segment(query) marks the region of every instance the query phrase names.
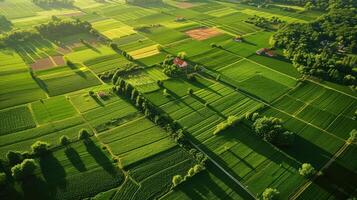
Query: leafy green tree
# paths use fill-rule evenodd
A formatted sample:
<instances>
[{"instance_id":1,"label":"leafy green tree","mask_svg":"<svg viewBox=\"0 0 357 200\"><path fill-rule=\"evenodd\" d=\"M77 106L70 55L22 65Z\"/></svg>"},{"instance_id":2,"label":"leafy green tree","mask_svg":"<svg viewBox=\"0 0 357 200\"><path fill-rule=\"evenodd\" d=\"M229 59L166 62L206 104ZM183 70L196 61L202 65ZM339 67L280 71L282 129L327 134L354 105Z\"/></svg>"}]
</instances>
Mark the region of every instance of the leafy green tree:
<instances>
[{"instance_id":1,"label":"leafy green tree","mask_svg":"<svg viewBox=\"0 0 357 200\"><path fill-rule=\"evenodd\" d=\"M89 134L88 130L84 129L81 129L79 132L78 139L81 140L85 140L89 138L90 136L90 132Z\"/></svg>"},{"instance_id":2,"label":"leafy green tree","mask_svg":"<svg viewBox=\"0 0 357 200\"><path fill-rule=\"evenodd\" d=\"M14 151L8 151L6 155L6 157L10 165L12 166L16 164L21 163L23 159L23 157L21 153L22 152Z\"/></svg>"},{"instance_id":3,"label":"leafy green tree","mask_svg":"<svg viewBox=\"0 0 357 200\"><path fill-rule=\"evenodd\" d=\"M181 175L176 175L172 178L172 182L174 187L178 185L183 182L184 179L183 178Z\"/></svg>"},{"instance_id":4,"label":"leafy green tree","mask_svg":"<svg viewBox=\"0 0 357 200\"><path fill-rule=\"evenodd\" d=\"M50 144L46 142L40 141L36 141L35 143L31 145L31 148L34 155L36 155L40 156L45 154L49 152L49 150Z\"/></svg>"},{"instance_id":5,"label":"leafy green tree","mask_svg":"<svg viewBox=\"0 0 357 200\"><path fill-rule=\"evenodd\" d=\"M301 167L300 169L299 167L299 174L305 177L310 177L317 172L316 171L315 169L311 164L307 163L303 163Z\"/></svg>"},{"instance_id":6,"label":"leafy green tree","mask_svg":"<svg viewBox=\"0 0 357 200\"><path fill-rule=\"evenodd\" d=\"M37 166L36 162L32 159L24 159L21 164L18 164L11 168L12 176L17 180L21 180L29 176L33 176L35 173L35 169L36 171Z\"/></svg>"},{"instance_id":7,"label":"leafy green tree","mask_svg":"<svg viewBox=\"0 0 357 200\"><path fill-rule=\"evenodd\" d=\"M64 135L60 137L60 144L63 146L65 146L69 144L70 142L70 140L68 136Z\"/></svg>"},{"instance_id":8,"label":"leafy green tree","mask_svg":"<svg viewBox=\"0 0 357 200\"><path fill-rule=\"evenodd\" d=\"M272 200L277 199L278 195L279 195L279 191L277 189L273 188L269 188L265 189L262 195L263 199L264 200Z\"/></svg>"}]
</instances>

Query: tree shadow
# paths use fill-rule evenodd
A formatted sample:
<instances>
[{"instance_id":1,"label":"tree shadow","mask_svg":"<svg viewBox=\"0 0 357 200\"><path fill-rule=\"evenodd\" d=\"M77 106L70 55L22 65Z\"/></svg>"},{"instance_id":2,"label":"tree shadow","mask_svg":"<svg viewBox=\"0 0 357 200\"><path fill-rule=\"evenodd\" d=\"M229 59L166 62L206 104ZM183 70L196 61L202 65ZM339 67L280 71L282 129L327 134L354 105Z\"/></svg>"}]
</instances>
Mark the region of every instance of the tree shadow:
<instances>
[{"instance_id":1,"label":"tree shadow","mask_svg":"<svg viewBox=\"0 0 357 200\"><path fill-rule=\"evenodd\" d=\"M42 179L36 176L30 176L23 180L21 187L23 191L23 199L46 200L53 199L51 194L51 190L49 188L48 184Z\"/></svg>"},{"instance_id":2,"label":"tree shadow","mask_svg":"<svg viewBox=\"0 0 357 200\"><path fill-rule=\"evenodd\" d=\"M88 152L96 161L103 169L113 176L115 176L117 173L115 168L114 167L112 162L102 150L90 139L86 139L88 140L84 140L84 143Z\"/></svg>"},{"instance_id":3,"label":"tree shadow","mask_svg":"<svg viewBox=\"0 0 357 200\"><path fill-rule=\"evenodd\" d=\"M91 96L97 104L101 106L102 107L104 107L105 106L103 102L101 101L100 100L96 95L95 96Z\"/></svg>"},{"instance_id":4,"label":"tree shadow","mask_svg":"<svg viewBox=\"0 0 357 200\"><path fill-rule=\"evenodd\" d=\"M234 152L229 149L227 151L231 153L231 155L235 156L234 157L242 162L252 170L255 170L255 168L249 163L242 158Z\"/></svg>"},{"instance_id":5,"label":"tree shadow","mask_svg":"<svg viewBox=\"0 0 357 200\"><path fill-rule=\"evenodd\" d=\"M68 66L68 67L78 75L85 79L87 78L86 72L85 74L80 68L79 68L77 64L71 64L66 66Z\"/></svg>"},{"instance_id":6,"label":"tree shadow","mask_svg":"<svg viewBox=\"0 0 357 200\"><path fill-rule=\"evenodd\" d=\"M69 147L65 149L65 153L67 157L70 161L72 164L78 171L83 172L87 170L77 151L73 148L71 147Z\"/></svg>"},{"instance_id":7,"label":"tree shadow","mask_svg":"<svg viewBox=\"0 0 357 200\"><path fill-rule=\"evenodd\" d=\"M66 178L66 173L63 167L57 158L54 157L52 153L50 153L40 157L39 162L42 174L50 189L54 192L58 189L56 188L64 189L66 186L66 181L65 176Z\"/></svg>"},{"instance_id":8,"label":"tree shadow","mask_svg":"<svg viewBox=\"0 0 357 200\"><path fill-rule=\"evenodd\" d=\"M101 51L100 50L96 48L92 45L89 43L85 41L81 42L88 48L92 50L97 53L101 53Z\"/></svg>"}]
</instances>

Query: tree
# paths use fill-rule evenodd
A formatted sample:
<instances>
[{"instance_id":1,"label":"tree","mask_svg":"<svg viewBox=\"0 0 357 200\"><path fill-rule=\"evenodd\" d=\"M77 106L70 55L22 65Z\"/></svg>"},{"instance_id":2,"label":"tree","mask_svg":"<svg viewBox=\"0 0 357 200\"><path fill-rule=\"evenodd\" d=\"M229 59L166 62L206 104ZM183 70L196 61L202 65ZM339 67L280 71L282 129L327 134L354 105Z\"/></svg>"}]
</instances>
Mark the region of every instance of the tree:
<instances>
[{"instance_id":1,"label":"tree","mask_svg":"<svg viewBox=\"0 0 357 200\"><path fill-rule=\"evenodd\" d=\"M179 52L177 56L178 57L182 59L185 59L187 55L187 53L185 52Z\"/></svg>"},{"instance_id":2,"label":"tree","mask_svg":"<svg viewBox=\"0 0 357 200\"><path fill-rule=\"evenodd\" d=\"M307 163L303 163L301 167L300 169L299 167L299 174L303 176L308 178L312 176L312 175L316 173L316 170L315 169L311 164Z\"/></svg>"},{"instance_id":3,"label":"tree","mask_svg":"<svg viewBox=\"0 0 357 200\"><path fill-rule=\"evenodd\" d=\"M172 182L174 187L178 185L183 182L183 177L180 175L176 175L172 178Z\"/></svg>"},{"instance_id":4,"label":"tree","mask_svg":"<svg viewBox=\"0 0 357 200\"><path fill-rule=\"evenodd\" d=\"M14 151L8 151L6 155L6 157L10 165L12 166L16 164L21 163L23 159L23 157L21 153L22 152Z\"/></svg>"},{"instance_id":5,"label":"tree","mask_svg":"<svg viewBox=\"0 0 357 200\"><path fill-rule=\"evenodd\" d=\"M311 10L314 6L312 3L313 2L308 1L310 2L308 2L304 5L304 9L307 11Z\"/></svg>"},{"instance_id":6,"label":"tree","mask_svg":"<svg viewBox=\"0 0 357 200\"><path fill-rule=\"evenodd\" d=\"M35 171L37 167L37 165L33 159L24 159L21 164L18 164L11 168L12 176L15 178L13 179L19 180L23 179L26 177L31 176L35 174Z\"/></svg>"},{"instance_id":7,"label":"tree","mask_svg":"<svg viewBox=\"0 0 357 200\"><path fill-rule=\"evenodd\" d=\"M45 154L49 152L50 143L49 145L48 143L41 141L36 141L32 146L31 144L31 148L34 155L36 155L40 156Z\"/></svg>"},{"instance_id":8,"label":"tree","mask_svg":"<svg viewBox=\"0 0 357 200\"><path fill-rule=\"evenodd\" d=\"M187 93L190 95L192 95L194 92L192 88L188 88Z\"/></svg>"},{"instance_id":9,"label":"tree","mask_svg":"<svg viewBox=\"0 0 357 200\"><path fill-rule=\"evenodd\" d=\"M85 129L81 129L79 132L78 139L81 140L85 140L89 138L90 136L89 132Z\"/></svg>"},{"instance_id":10,"label":"tree","mask_svg":"<svg viewBox=\"0 0 357 200\"><path fill-rule=\"evenodd\" d=\"M276 199L279 194L279 191L276 189L272 188L268 188L266 189L265 189L262 195L263 199L264 200L271 200Z\"/></svg>"},{"instance_id":11,"label":"tree","mask_svg":"<svg viewBox=\"0 0 357 200\"><path fill-rule=\"evenodd\" d=\"M69 140L68 136L64 135L60 137L60 144L63 146L65 146L69 144L70 142L70 138Z\"/></svg>"}]
</instances>

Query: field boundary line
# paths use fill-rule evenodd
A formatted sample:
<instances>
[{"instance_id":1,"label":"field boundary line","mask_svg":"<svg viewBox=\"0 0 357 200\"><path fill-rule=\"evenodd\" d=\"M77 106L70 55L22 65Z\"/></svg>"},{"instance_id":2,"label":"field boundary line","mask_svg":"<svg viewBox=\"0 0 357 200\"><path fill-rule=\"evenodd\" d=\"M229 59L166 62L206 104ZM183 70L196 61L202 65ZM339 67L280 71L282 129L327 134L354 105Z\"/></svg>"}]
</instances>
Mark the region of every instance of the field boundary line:
<instances>
[{"instance_id":1,"label":"field boundary line","mask_svg":"<svg viewBox=\"0 0 357 200\"><path fill-rule=\"evenodd\" d=\"M217 71L219 72L227 68L240 62L244 60L244 57L240 57L243 58L233 63L227 65L223 67L218 69Z\"/></svg>"}]
</instances>

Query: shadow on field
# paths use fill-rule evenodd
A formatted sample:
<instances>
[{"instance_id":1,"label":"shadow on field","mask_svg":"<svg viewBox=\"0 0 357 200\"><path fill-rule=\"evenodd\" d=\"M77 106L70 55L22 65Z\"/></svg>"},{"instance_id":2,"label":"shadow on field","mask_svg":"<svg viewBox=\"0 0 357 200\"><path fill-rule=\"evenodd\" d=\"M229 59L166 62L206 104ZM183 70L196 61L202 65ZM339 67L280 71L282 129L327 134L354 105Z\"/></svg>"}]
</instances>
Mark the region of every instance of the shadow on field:
<instances>
[{"instance_id":1,"label":"shadow on field","mask_svg":"<svg viewBox=\"0 0 357 200\"><path fill-rule=\"evenodd\" d=\"M66 183L65 176L66 178L66 173L63 167L56 157L54 157L52 153L51 153L41 156L39 162L42 173L45 180L52 191L56 191L57 187L62 189L66 187Z\"/></svg>"},{"instance_id":2,"label":"shadow on field","mask_svg":"<svg viewBox=\"0 0 357 200\"><path fill-rule=\"evenodd\" d=\"M354 172L350 170L336 162L334 162L330 167L323 171L323 175L314 180L314 183L321 187L322 188L327 192L332 195L337 199L347 199L352 196L356 195L357 176L356 172Z\"/></svg>"},{"instance_id":3,"label":"shadow on field","mask_svg":"<svg viewBox=\"0 0 357 200\"><path fill-rule=\"evenodd\" d=\"M32 177L28 177L24 180L23 181L21 185L23 192L24 196L23 199L44 200L52 199L51 196L50 190L49 190L48 186L45 181L40 178L35 176L30 176Z\"/></svg>"},{"instance_id":4,"label":"shadow on field","mask_svg":"<svg viewBox=\"0 0 357 200\"><path fill-rule=\"evenodd\" d=\"M75 168L79 171L82 172L87 170L77 151L73 148L71 147L69 147L65 149L65 153L67 157Z\"/></svg>"},{"instance_id":5,"label":"shadow on field","mask_svg":"<svg viewBox=\"0 0 357 200\"><path fill-rule=\"evenodd\" d=\"M84 143L88 152L96 161L103 169L113 176L114 176L117 174L116 170L113 165L112 162L102 150L90 139L88 139L84 141Z\"/></svg>"},{"instance_id":6,"label":"shadow on field","mask_svg":"<svg viewBox=\"0 0 357 200\"><path fill-rule=\"evenodd\" d=\"M226 200L233 200L226 191L222 190L222 188L214 182L207 172L207 171L204 172L202 172L194 177L192 181L185 182L185 183L179 186L179 189L187 195L193 199L198 200L202 200L206 199L205 196L201 196L207 194L212 193L218 198ZM191 182L195 184L191 185ZM196 181L198 179L197 183L195 183ZM206 184L201 184L203 182Z\"/></svg>"}]
</instances>

